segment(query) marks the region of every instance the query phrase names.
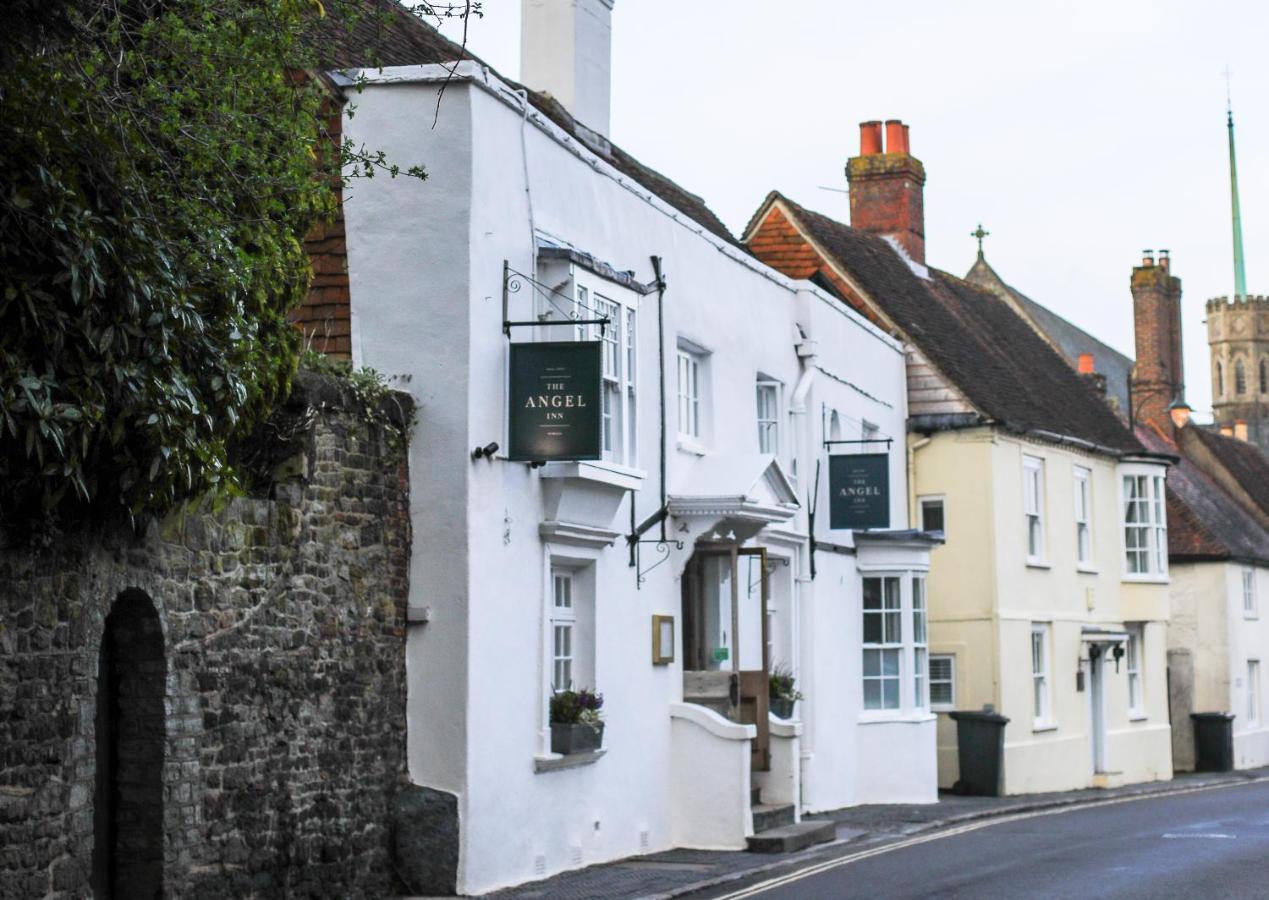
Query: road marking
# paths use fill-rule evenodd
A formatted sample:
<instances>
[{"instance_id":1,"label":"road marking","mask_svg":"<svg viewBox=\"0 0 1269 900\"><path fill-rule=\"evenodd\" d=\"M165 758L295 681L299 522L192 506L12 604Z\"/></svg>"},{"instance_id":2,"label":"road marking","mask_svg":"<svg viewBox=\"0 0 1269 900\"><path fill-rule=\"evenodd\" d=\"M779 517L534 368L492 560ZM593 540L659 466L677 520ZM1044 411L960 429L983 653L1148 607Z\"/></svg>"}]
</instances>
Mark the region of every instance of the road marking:
<instances>
[{"instance_id":1,"label":"road marking","mask_svg":"<svg viewBox=\"0 0 1269 900\"><path fill-rule=\"evenodd\" d=\"M1233 839L1234 835L1218 833L1164 833L1161 838L1168 839Z\"/></svg>"},{"instance_id":2,"label":"road marking","mask_svg":"<svg viewBox=\"0 0 1269 900\"><path fill-rule=\"evenodd\" d=\"M1269 776L1242 781L1200 786L1173 791L1140 794L1107 800L1100 800L1014 814L972 822L930 834L895 842L817 864L787 875L775 877L735 892L719 896L716 900L739 900L799 881L812 876L890 852L1007 823L1154 798L1179 796L1193 793L1268 782Z\"/></svg>"}]
</instances>

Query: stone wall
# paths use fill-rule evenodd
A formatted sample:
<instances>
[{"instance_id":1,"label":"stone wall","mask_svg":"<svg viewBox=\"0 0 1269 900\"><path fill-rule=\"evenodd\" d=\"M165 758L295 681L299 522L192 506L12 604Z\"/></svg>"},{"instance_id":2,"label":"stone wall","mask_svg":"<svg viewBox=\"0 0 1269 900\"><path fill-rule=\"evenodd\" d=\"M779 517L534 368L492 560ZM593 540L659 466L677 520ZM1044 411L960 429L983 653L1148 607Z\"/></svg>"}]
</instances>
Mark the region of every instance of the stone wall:
<instances>
[{"instance_id":1,"label":"stone wall","mask_svg":"<svg viewBox=\"0 0 1269 900\"><path fill-rule=\"evenodd\" d=\"M385 896L393 891L389 814L405 773L405 611L410 543L407 477L403 455L393 450L389 428L371 425L351 391L339 382L301 373L290 401L273 419L253 461L273 472L255 496L234 499L219 509L174 514L139 537L126 527L85 529L45 552L0 546L0 897L89 897L103 879L125 880L114 896L265 897ZM400 398L388 397L377 418L404 416Z\"/></svg>"}]
</instances>

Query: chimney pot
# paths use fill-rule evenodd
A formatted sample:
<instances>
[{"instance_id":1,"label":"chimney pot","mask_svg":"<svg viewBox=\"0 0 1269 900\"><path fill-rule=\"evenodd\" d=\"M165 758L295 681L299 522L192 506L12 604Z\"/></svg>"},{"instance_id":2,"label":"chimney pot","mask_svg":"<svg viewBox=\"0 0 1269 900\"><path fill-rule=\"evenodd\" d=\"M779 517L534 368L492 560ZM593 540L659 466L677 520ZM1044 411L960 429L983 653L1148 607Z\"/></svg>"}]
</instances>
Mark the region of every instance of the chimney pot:
<instances>
[{"instance_id":1,"label":"chimney pot","mask_svg":"<svg viewBox=\"0 0 1269 900\"><path fill-rule=\"evenodd\" d=\"M1168 271L1170 259L1169 256L1169 251L1165 249L1158 250L1158 265L1166 271Z\"/></svg>"},{"instance_id":2,"label":"chimney pot","mask_svg":"<svg viewBox=\"0 0 1269 900\"><path fill-rule=\"evenodd\" d=\"M1245 420L1236 420L1234 424L1233 435L1238 440L1245 442L1249 441L1248 424Z\"/></svg>"},{"instance_id":3,"label":"chimney pot","mask_svg":"<svg viewBox=\"0 0 1269 900\"><path fill-rule=\"evenodd\" d=\"M901 120L886 120L886 152L908 154L908 136Z\"/></svg>"},{"instance_id":4,"label":"chimney pot","mask_svg":"<svg viewBox=\"0 0 1269 900\"><path fill-rule=\"evenodd\" d=\"M1078 357L1078 366L1077 371L1081 374L1090 374L1095 372L1094 357L1092 353L1081 353Z\"/></svg>"},{"instance_id":5,"label":"chimney pot","mask_svg":"<svg viewBox=\"0 0 1269 900\"><path fill-rule=\"evenodd\" d=\"M1224 436L1232 437L1234 433L1233 427L1226 425L1222 425L1219 429L1220 434Z\"/></svg>"},{"instance_id":6,"label":"chimney pot","mask_svg":"<svg viewBox=\"0 0 1269 900\"><path fill-rule=\"evenodd\" d=\"M1154 251L1149 249L1143 251L1143 256L1142 267L1153 267L1154 263Z\"/></svg>"},{"instance_id":7,"label":"chimney pot","mask_svg":"<svg viewBox=\"0 0 1269 900\"><path fill-rule=\"evenodd\" d=\"M1169 407L1169 414L1175 429L1179 430L1183 428L1188 424L1191 414L1191 408L1182 400L1177 400Z\"/></svg>"},{"instance_id":8,"label":"chimney pot","mask_svg":"<svg viewBox=\"0 0 1269 900\"><path fill-rule=\"evenodd\" d=\"M860 144L861 148L860 155L865 156L877 155L882 153L882 123L878 121L868 121L860 124Z\"/></svg>"}]
</instances>

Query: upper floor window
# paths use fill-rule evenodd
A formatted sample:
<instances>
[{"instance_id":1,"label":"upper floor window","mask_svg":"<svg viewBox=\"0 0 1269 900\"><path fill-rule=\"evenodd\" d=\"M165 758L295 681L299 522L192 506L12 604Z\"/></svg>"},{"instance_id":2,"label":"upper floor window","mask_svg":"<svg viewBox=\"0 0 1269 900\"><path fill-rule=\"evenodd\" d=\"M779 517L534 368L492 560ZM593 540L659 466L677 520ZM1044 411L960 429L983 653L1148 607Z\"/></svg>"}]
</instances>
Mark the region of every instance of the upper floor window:
<instances>
[{"instance_id":1,"label":"upper floor window","mask_svg":"<svg viewBox=\"0 0 1269 900\"><path fill-rule=\"evenodd\" d=\"M1167 570L1167 546L1164 477L1160 475L1128 474L1123 476L1123 520L1126 570L1129 575L1164 575Z\"/></svg>"},{"instance_id":2,"label":"upper floor window","mask_svg":"<svg viewBox=\"0 0 1269 900\"><path fill-rule=\"evenodd\" d=\"M1044 520L1043 516L1044 496L1044 460L1035 457L1023 456L1024 494L1024 511L1026 534L1026 558L1029 563L1042 562L1045 554L1044 543Z\"/></svg>"},{"instance_id":3,"label":"upper floor window","mask_svg":"<svg viewBox=\"0 0 1269 900\"><path fill-rule=\"evenodd\" d=\"M699 354L680 348L677 359L678 381L678 430L680 435L696 439L701 438L700 388L703 357Z\"/></svg>"},{"instance_id":4,"label":"upper floor window","mask_svg":"<svg viewBox=\"0 0 1269 900\"><path fill-rule=\"evenodd\" d=\"M602 365L601 422L603 459L631 466L637 464L637 404L636 399L637 313L632 303L624 303L601 294L580 283L575 288L575 319L608 318L607 325L577 323L577 340L599 340L602 344Z\"/></svg>"},{"instance_id":5,"label":"upper floor window","mask_svg":"<svg viewBox=\"0 0 1269 900\"><path fill-rule=\"evenodd\" d=\"M919 499L920 527L922 531L945 533L945 520L944 497L923 497Z\"/></svg>"},{"instance_id":6,"label":"upper floor window","mask_svg":"<svg viewBox=\"0 0 1269 900\"><path fill-rule=\"evenodd\" d=\"M1079 566L1086 567L1092 564L1091 516L1091 471L1085 468L1074 467L1074 494L1077 562Z\"/></svg>"},{"instance_id":7,"label":"upper floor window","mask_svg":"<svg viewBox=\"0 0 1269 900\"><path fill-rule=\"evenodd\" d=\"M1246 383L1246 375L1243 361L1240 359L1235 361L1234 370L1234 390L1235 394L1240 396L1246 393L1247 388Z\"/></svg>"},{"instance_id":8,"label":"upper floor window","mask_svg":"<svg viewBox=\"0 0 1269 900\"><path fill-rule=\"evenodd\" d=\"M1242 595L1244 614L1245 618L1258 618L1258 607L1256 594L1255 573L1254 569L1242 569L1241 575L1242 587Z\"/></svg>"},{"instance_id":9,"label":"upper floor window","mask_svg":"<svg viewBox=\"0 0 1269 900\"><path fill-rule=\"evenodd\" d=\"M780 407L780 384L776 381L764 379L760 377L756 386L756 408L759 452L765 454L779 454Z\"/></svg>"}]
</instances>

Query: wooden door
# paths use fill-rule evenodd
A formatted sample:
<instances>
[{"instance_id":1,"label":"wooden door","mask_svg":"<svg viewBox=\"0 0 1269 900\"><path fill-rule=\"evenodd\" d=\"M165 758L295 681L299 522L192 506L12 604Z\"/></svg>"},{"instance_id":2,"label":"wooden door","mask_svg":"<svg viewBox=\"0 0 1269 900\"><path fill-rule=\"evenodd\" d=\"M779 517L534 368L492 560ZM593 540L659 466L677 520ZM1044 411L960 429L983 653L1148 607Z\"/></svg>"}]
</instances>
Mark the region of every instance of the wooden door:
<instances>
[{"instance_id":1,"label":"wooden door","mask_svg":"<svg viewBox=\"0 0 1269 900\"><path fill-rule=\"evenodd\" d=\"M757 557L759 564L759 585L746 584L746 589L760 588L761 669L739 670L738 675L739 685L738 722L757 725L757 736L752 745L751 769L755 771L768 771L770 767L769 726L769 674L770 670L768 609L769 603L769 570L766 548L739 549L736 556ZM737 566L733 573L733 582L737 595L733 602L733 609L739 609L740 574L750 568Z\"/></svg>"}]
</instances>

